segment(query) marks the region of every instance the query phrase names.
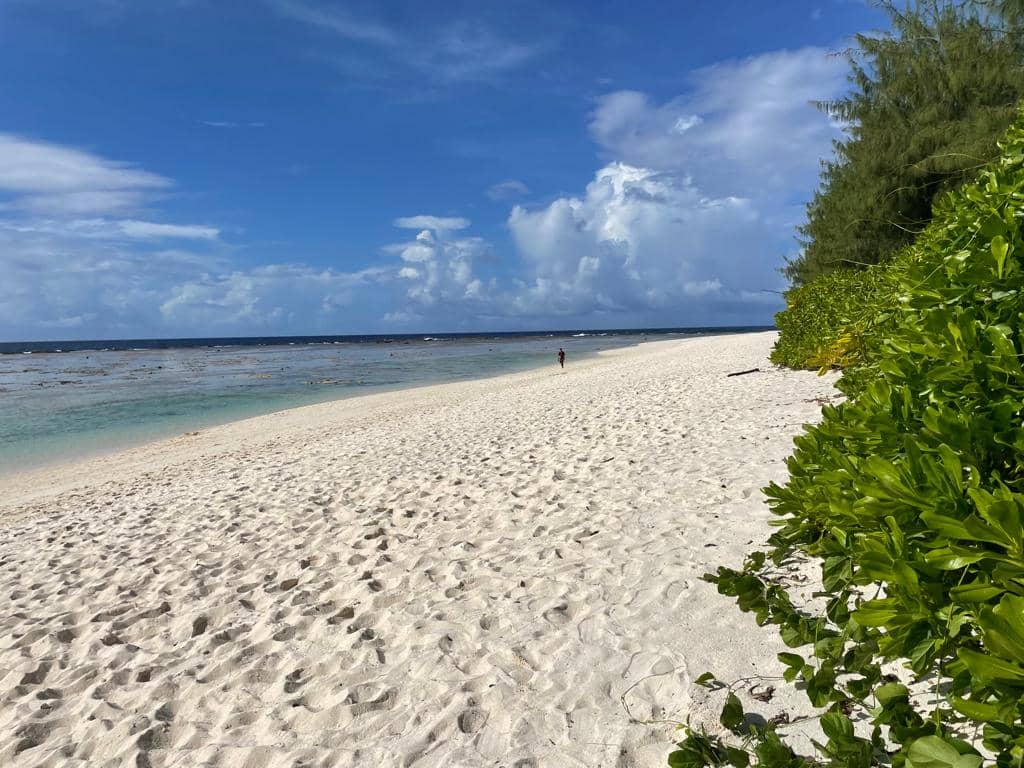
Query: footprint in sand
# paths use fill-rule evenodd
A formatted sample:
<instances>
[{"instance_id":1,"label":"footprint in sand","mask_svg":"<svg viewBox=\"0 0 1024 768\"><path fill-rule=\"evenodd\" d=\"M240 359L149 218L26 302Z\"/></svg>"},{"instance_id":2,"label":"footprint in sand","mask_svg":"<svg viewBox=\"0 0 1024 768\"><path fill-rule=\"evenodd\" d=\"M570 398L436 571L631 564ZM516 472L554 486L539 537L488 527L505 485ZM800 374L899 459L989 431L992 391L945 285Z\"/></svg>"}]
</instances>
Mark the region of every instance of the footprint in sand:
<instances>
[{"instance_id":1,"label":"footprint in sand","mask_svg":"<svg viewBox=\"0 0 1024 768\"><path fill-rule=\"evenodd\" d=\"M15 733L18 740L14 748L15 755L43 744L49 736L53 726L47 722L34 722L18 727Z\"/></svg>"},{"instance_id":2,"label":"footprint in sand","mask_svg":"<svg viewBox=\"0 0 1024 768\"><path fill-rule=\"evenodd\" d=\"M287 675L284 685L284 691L289 694L297 692L306 682L302 675L304 670L302 668L298 668Z\"/></svg>"},{"instance_id":3,"label":"footprint in sand","mask_svg":"<svg viewBox=\"0 0 1024 768\"><path fill-rule=\"evenodd\" d=\"M273 635L273 640L280 642L289 640L295 637L297 631L295 627L288 624Z\"/></svg>"},{"instance_id":4,"label":"footprint in sand","mask_svg":"<svg viewBox=\"0 0 1024 768\"><path fill-rule=\"evenodd\" d=\"M347 606L333 616L328 619L328 624L332 625L336 625L353 618L355 614L354 608L351 606Z\"/></svg>"},{"instance_id":5,"label":"footprint in sand","mask_svg":"<svg viewBox=\"0 0 1024 768\"><path fill-rule=\"evenodd\" d=\"M543 612L542 615L545 620L554 625L561 625L571 621L570 610L568 604L560 604Z\"/></svg>"},{"instance_id":6,"label":"footprint in sand","mask_svg":"<svg viewBox=\"0 0 1024 768\"><path fill-rule=\"evenodd\" d=\"M24 674L19 685L40 685L45 679L50 670L51 664L48 662L41 662L34 671Z\"/></svg>"},{"instance_id":7,"label":"footprint in sand","mask_svg":"<svg viewBox=\"0 0 1024 768\"><path fill-rule=\"evenodd\" d=\"M487 711L476 707L472 707L463 711L458 717L458 726L460 731L467 734L471 734L475 733L481 729L487 721L488 717Z\"/></svg>"}]
</instances>

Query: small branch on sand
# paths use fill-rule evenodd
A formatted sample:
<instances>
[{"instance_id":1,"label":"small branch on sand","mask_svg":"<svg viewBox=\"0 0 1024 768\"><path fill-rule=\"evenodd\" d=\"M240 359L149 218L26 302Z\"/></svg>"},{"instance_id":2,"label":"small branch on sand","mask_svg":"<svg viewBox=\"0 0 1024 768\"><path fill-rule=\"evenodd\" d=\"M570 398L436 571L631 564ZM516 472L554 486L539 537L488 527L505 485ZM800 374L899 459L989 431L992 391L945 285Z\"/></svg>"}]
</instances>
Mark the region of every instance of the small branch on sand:
<instances>
[{"instance_id":1,"label":"small branch on sand","mask_svg":"<svg viewBox=\"0 0 1024 768\"><path fill-rule=\"evenodd\" d=\"M727 374L727 377L733 377L752 373L760 371L760 368L756 368Z\"/></svg>"}]
</instances>

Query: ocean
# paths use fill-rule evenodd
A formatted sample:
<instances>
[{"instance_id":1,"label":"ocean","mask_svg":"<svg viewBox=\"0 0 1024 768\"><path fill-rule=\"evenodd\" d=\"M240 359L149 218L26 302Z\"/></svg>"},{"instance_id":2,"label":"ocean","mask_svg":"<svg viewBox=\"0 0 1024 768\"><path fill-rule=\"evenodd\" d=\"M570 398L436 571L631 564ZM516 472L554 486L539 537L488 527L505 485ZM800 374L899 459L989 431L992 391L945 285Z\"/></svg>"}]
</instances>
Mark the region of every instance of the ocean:
<instances>
[{"instance_id":1,"label":"ocean","mask_svg":"<svg viewBox=\"0 0 1024 768\"><path fill-rule=\"evenodd\" d=\"M386 390L485 377L554 364L558 347L565 347L569 364L605 349L628 346L650 340L698 335L768 330L762 327L730 327L512 333L373 336L325 336L30 342L0 343L0 474L103 453L231 421L298 406Z\"/></svg>"}]
</instances>

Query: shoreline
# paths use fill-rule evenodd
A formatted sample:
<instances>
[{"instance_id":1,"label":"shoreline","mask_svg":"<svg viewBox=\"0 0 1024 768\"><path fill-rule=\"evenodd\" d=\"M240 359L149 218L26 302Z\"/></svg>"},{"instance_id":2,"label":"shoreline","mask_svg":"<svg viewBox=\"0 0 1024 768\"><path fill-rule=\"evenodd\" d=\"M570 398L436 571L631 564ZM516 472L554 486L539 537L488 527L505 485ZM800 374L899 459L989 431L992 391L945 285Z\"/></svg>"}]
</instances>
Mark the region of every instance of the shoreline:
<instances>
[{"instance_id":1,"label":"shoreline","mask_svg":"<svg viewBox=\"0 0 1024 768\"><path fill-rule=\"evenodd\" d=\"M772 332L776 330L773 325L724 325L656 328L616 328L464 332L456 331L386 334L336 334L281 336L191 337L170 337L160 338L0 341L0 355L63 354L70 352L143 351L195 348L199 347L241 349L257 347L286 347L300 345L373 344L399 344L469 340L485 341L530 338L571 338L583 336L605 336L672 333L700 335L717 335L739 333Z\"/></svg>"},{"instance_id":2,"label":"shoreline","mask_svg":"<svg viewBox=\"0 0 1024 768\"><path fill-rule=\"evenodd\" d=\"M20 475L45 474L87 461L113 457L125 452L234 423L304 407L434 386L488 379L540 370L548 367L548 361L535 360L528 364L510 363L502 370L485 370L470 378L457 377L418 381L412 379L396 384L389 383L356 388L344 387L332 392L292 393L292 402L265 408L258 406L248 414L232 413L228 410L170 428L160 424L135 425L139 428L128 433L107 434L98 439L89 439L90 435L76 434L70 439L74 446L49 458L41 459L37 450L30 458L24 457L5 463L0 460L0 487ZM574 356L573 365L594 358L603 352L638 346L648 341L638 341L617 347L614 337L607 341L611 346L604 350L583 350L580 357ZM474 339L469 339L485 345L489 338ZM239 350L264 349L242 345ZM155 349L132 350L144 353L159 351ZM267 349L289 350L287 345ZM729 335L741 332L728 330L721 335ZM696 333L692 339L706 334ZM0 491L0 507L4 503ZM656 341L680 339L652 339Z\"/></svg>"},{"instance_id":3,"label":"shoreline","mask_svg":"<svg viewBox=\"0 0 1024 768\"><path fill-rule=\"evenodd\" d=\"M210 765L285 768L293 765L546 768L663 767L684 720L716 730L722 695L692 682L706 670L725 681L781 674L778 634L760 629L700 577L720 565L735 565L771 531L760 487L783 478L793 435L820 413L819 398L832 397L834 376L773 369L766 363L774 332L661 341L609 351L561 371L546 369L302 406L176 438L4 486L0 531L0 589L10 596L0 648L0 763L21 766L149 765L158 768ZM748 686L736 689L748 711L764 715L808 713L802 692L780 689L769 704L754 698ZM760 373L728 379L726 374L756 367Z\"/></svg>"},{"instance_id":4,"label":"shoreline","mask_svg":"<svg viewBox=\"0 0 1024 768\"><path fill-rule=\"evenodd\" d=\"M212 431L254 425L258 431L267 426L258 421L294 412L330 406L351 401L354 406L363 405L370 408L386 405L389 397L397 394L479 383L508 381L540 374L545 371L554 374L561 373L554 365L539 365L522 370L494 374L466 380L403 385L394 388L384 387L371 393L343 395L317 402L292 406L252 416L199 426L194 430L151 438L143 438L60 457L42 465L27 467L0 468L0 514L4 508L28 503L40 498L69 490L79 484L90 483L108 474L110 462L116 464L119 472L136 469L135 461L162 461L160 454L164 449L179 448L182 443L189 443L191 449L203 451L209 448L208 438L213 439ZM703 334L681 339L654 340L600 351L576 361L571 361L568 371L581 369L589 363L624 350L635 350L648 345L677 343L700 339L775 333L775 331L745 331L720 334ZM68 475L75 478L70 486ZM285 422L274 427L288 426Z\"/></svg>"}]
</instances>

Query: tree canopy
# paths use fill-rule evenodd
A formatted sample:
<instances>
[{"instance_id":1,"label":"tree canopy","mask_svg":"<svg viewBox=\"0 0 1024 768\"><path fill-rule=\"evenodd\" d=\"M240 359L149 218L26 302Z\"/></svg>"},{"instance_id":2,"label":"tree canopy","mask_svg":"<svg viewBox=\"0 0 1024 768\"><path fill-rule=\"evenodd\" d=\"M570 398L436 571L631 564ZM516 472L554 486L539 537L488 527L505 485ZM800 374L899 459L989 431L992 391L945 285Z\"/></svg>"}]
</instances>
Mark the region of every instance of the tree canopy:
<instances>
[{"instance_id":1,"label":"tree canopy","mask_svg":"<svg viewBox=\"0 0 1024 768\"><path fill-rule=\"evenodd\" d=\"M997 155L996 141L1006 132L1024 92L1024 0L966 1L920 0L900 9L889 2L882 4L893 24L889 33L856 35L856 45L846 53L851 65L851 92L843 98L819 106L845 127L845 137L835 143L835 159L823 164L820 187L807 207L807 222L800 229L801 255L787 265L786 273L797 285L827 271L887 262L896 251L911 242L931 218L932 204L938 195L974 177L980 168Z\"/></svg>"}]
</instances>

